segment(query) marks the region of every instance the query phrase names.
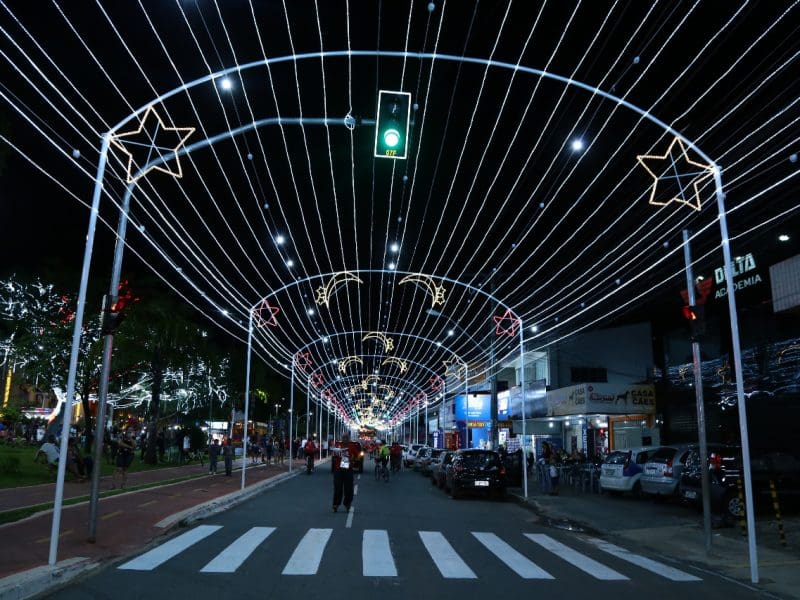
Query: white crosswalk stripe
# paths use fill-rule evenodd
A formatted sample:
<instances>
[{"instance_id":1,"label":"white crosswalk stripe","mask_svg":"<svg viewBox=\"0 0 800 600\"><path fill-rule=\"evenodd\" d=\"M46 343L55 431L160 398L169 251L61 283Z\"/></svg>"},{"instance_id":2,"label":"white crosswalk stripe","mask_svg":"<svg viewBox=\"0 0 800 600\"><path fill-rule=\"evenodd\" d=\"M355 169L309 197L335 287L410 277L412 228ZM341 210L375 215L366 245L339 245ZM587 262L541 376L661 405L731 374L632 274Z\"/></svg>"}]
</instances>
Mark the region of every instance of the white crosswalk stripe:
<instances>
[{"instance_id":1,"label":"white crosswalk stripe","mask_svg":"<svg viewBox=\"0 0 800 600\"><path fill-rule=\"evenodd\" d=\"M538 534L524 533L526 537L551 552L588 574L600 580L629 580L627 577L584 555L544 534Z\"/></svg>"},{"instance_id":2,"label":"white crosswalk stripe","mask_svg":"<svg viewBox=\"0 0 800 600\"><path fill-rule=\"evenodd\" d=\"M504 563L521 577L525 579L553 579L554 577L531 561L508 544L492 533L484 532L472 532L473 536Z\"/></svg>"},{"instance_id":3,"label":"white crosswalk stripe","mask_svg":"<svg viewBox=\"0 0 800 600\"><path fill-rule=\"evenodd\" d=\"M362 571L364 576L388 577L397 577L397 571L390 547L389 541L388 532L384 530L366 530L363 532L362 545Z\"/></svg>"},{"instance_id":4,"label":"white crosswalk stripe","mask_svg":"<svg viewBox=\"0 0 800 600\"><path fill-rule=\"evenodd\" d=\"M275 531L275 527L253 527L235 541L204 567L203 567L200 572L219 573L234 573L241 565L252 553L269 535Z\"/></svg>"},{"instance_id":5,"label":"white crosswalk stripe","mask_svg":"<svg viewBox=\"0 0 800 600\"><path fill-rule=\"evenodd\" d=\"M452 546L445 538L441 532L419 531L419 535L429 554L439 570L443 577L457 579L475 579L477 576L456 552Z\"/></svg>"},{"instance_id":6,"label":"white crosswalk stripe","mask_svg":"<svg viewBox=\"0 0 800 600\"><path fill-rule=\"evenodd\" d=\"M587 542L593 545L599 549L612 555L624 561L628 562L653 573L673 581L680 581L684 582L695 581L700 581L700 578L694 576L664 564L631 552L625 549L600 539L592 538L585 538Z\"/></svg>"},{"instance_id":7,"label":"white crosswalk stripe","mask_svg":"<svg viewBox=\"0 0 800 600\"><path fill-rule=\"evenodd\" d=\"M320 564L326 546L331 536L333 529L310 529L302 539L281 573L285 575L311 575L316 574Z\"/></svg>"},{"instance_id":8,"label":"white crosswalk stripe","mask_svg":"<svg viewBox=\"0 0 800 600\"><path fill-rule=\"evenodd\" d=\"M633 578L607 566L580 551L545 534L523 533L524 538L536 544L538 554L532 554L532 558L541 557L543 552L554 555L568 564L598 580L607 581L625 581ZM262 526L248 529L200 569L201 573L235 573L264 544L277 544L266 540L278 529L274 527ZM118 566L120 570L152 571L223 528L218 525L200 525ZM311 528L302 536L282 570L282 575L317 575L327 548L333 537L333 528ZM475 580L479 578L475 571L455 549L441 531L417 531L422 544L441 575L445 579ZM361 539L362 573L364 577L399 577L395 554L392 550L390 534L388 530L364 530ZM572 538L577 545L588 544L592 548L644 570L675 582L698 582L700 578L597 538L581 536ZM487 550L521 578L551 580L556 578L493 532L471 532L472 536ZM484 560L473 548L467 558L480 567ZM214 554L208 550L208 544L204 544L192 556L208 551L205 561ZM462 552L466 551L464 544L456 544ZM267 550L271 557L275 550ZM285 548L287 555L291 546Z\"/></svg>"},{"instance_id":9,"label":"white crosswalk stripe","mask_svg":"<svg viewBox=\"0 0 800 600\"><path fill-rule=\"evenodd\" d=\"M201 525L177 537L172 539L161 545L125 563L118 568L124 570L133 570L148 571L157 567L220 529L222 526L208 525Z\"/></svg>"}]
</instances>

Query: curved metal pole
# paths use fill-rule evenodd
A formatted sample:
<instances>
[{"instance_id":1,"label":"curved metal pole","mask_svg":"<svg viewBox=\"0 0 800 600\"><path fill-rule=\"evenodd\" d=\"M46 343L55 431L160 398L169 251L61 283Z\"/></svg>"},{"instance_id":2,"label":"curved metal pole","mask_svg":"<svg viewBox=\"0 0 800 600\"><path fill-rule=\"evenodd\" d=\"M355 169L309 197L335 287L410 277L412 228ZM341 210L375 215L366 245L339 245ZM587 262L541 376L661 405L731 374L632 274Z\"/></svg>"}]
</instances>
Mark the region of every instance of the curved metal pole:
<instances>
[{"instance_id":1,"label":"curved metal pole","mask_svg":"<svg viewBox=\"0 0 800 600\"><path fill-rule=\"evenodd\" d=\"M102 140L99 163L96 176L85 247L82 270L74 323L65 404L63 409L62 426L60 445L60 459L58 464L48 561L50 567L56 564L63 496L63 492L69 440L78 358L80 347L87 289L100 200L103 187L103 180L110 140L107 134Z\"/></svg>"},{"instance_id":2,"label":"curved metal pole","mask_svg":"<svg viewBox=\"0 0 800 600\"><path fill-rule=\"evenodd\" d=\"M243 461L241 475L241 484L240 489L244 491L246 481L247 451L248 433L247 428L249 413L250 384L251 374L251 357L253 329L253 311L250 311L248 325L248 337L247 348L246 371L245 400L243 446Z\"/></svg>"},{"instance_id":3,"label":"curved metal pole","mask_svg":"<svg viewBox=\"0 0 800 600\"><path fill-rule=\"evenodd\" d=\"M717 202L726 281L727 297L729 309L737 393L737 402L741 440L747 527L751 579L752 583L758 583L759 579L751 467L747 416L744 393L740 340L738 326L738 315L736 303L730 244L727 226L725 200L719 167L714 165L714 176Z\"/></svg>"}]
</instances>

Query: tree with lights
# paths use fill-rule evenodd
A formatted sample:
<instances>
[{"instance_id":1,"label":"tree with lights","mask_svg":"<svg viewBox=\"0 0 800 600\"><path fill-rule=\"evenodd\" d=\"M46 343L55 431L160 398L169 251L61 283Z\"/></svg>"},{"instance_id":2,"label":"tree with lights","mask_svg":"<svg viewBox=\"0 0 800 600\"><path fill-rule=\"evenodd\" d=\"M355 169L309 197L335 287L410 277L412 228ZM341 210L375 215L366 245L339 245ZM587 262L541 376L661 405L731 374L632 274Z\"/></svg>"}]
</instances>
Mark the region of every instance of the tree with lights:
<instances>
[{"instance_id":1,"label":"tree with lights","mask_svg":"<svg viewBox=\"0 0 800 600\"><path fill-rule=\"evenodd\" d=\"M53 284L46 284L37 278L28 282L12 277L0 281L0 357L8 373L17 372L26 384L34 382L37 388L50 390L55 388L66 389L72 340L75 300L72 296L57 290ZM80 399L86 431L92 431L92 412L90 406L90 396L97 391L100 368L100 355L102 348L100 333L99 319L87 319L84 324L76 376L76 397ZM87 435L87 449L91 438Z\"/></svg>"}]
</instances>

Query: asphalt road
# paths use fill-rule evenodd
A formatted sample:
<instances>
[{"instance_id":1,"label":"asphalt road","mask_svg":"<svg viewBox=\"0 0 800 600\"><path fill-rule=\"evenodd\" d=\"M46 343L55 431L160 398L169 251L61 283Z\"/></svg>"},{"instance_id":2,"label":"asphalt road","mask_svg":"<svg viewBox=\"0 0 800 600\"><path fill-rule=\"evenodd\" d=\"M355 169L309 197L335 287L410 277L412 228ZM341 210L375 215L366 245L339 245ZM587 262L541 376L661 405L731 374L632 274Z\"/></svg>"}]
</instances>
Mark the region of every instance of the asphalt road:
<instances>
[{"instance_id":1,"label":"asphalt road","mask_svg":"<svg viewBox=\"0 0 800 600\"><path fill-rule=\"evenodd\" d=\"M150 549L51 594L58 599L203 598L371 598L394 599L500 597L576 598L590 595L594 597L701 598L753 598L757 592L682 562L644 555L635 548L619 548L590 535L541 526L536 515L514 503L472 498L454 501L417 473L404 472L388 483L376 482L370 474L371 461L366 461L367 472L357 480L357 493L351 514L331 511L332 484L328 464L312 475L296 477L239 506L175 533Z\"/></svg>"}]
</instances>

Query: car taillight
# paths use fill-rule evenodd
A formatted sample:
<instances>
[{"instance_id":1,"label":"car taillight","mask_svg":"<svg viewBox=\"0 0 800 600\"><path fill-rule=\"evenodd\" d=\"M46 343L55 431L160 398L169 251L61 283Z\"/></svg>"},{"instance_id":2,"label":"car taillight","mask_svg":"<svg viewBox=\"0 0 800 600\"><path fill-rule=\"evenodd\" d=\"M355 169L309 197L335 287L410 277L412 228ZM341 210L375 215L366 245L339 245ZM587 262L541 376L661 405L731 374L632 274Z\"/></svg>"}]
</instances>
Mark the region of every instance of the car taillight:
<instances>
[{"instance_id":1,"label":"car taillight","mask_svg":"<svg viewBox=\"0 0 800 600\"><path fill-rule=\"evenodd\" d=\"M673 476L673 461L671 457L670 459L668 459L666 463L666 467L663 474L665 477L669 477Z\"/></svg>"},{"instance_id":2,"label":"car taillight","mask_svg":"<svg viewBox=\"0 0 800 600\"><path fill-rule=\"evenodd\" d=\"M501 467L499 471L499 476L501 477L505 477L506 475L506 469L503 467Z\"/></svg>"}]
</instances>

